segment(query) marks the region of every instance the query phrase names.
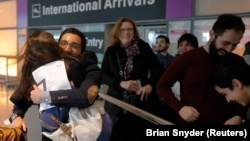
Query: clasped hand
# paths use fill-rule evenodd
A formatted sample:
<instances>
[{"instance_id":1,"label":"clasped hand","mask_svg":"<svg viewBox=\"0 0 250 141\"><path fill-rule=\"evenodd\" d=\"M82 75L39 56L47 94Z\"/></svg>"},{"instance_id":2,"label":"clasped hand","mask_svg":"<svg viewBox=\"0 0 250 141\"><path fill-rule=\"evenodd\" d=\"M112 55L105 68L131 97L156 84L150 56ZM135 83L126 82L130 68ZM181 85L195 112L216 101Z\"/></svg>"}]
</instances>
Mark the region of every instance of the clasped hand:
<instances>
[{"instance_id":1,"label":"clasped hand","mask_svg":"<svg viewBox=\"0 0 250 141\"><path fill-rule=\"evenodd\" d=\"M42 101L41 92L43 91L38 87L36 86L38 85L33 85L33 89L34 88L30 93L30 97L33 102L33 103L38 104L40 104Z\"/></svg>"},{"instance_id":2,"label":"clasped hand","mask_svg":"<svg viewBox=\"0 0 250 141\"><path fill-rule=\"evenodd\" d=\"M140 100L143 101L144 99L147 100L149 95L152 91L153 87L149 84L147 84L143 86L140 87L136 80L129 80L127 81L122 81L120 82L120 86L124 89L135 92L140 95L141 95L141 96Z\"/></svg>"}]
</instances>

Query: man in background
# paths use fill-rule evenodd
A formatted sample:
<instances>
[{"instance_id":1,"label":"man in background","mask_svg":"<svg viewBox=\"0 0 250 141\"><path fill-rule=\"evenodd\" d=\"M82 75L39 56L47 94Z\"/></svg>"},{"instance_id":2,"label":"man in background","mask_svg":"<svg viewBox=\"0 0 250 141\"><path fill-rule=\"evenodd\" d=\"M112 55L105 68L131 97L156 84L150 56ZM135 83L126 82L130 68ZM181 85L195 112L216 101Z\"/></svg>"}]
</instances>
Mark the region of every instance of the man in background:
<instances>
[{"instance_id":1,"label":"man in background","mask_svg":"<svg viewBox=\"0 0 250 141\"><path fill-rule=\"evenodd\" d=\"M174 55L173 57L172 55L168 53L168 49L170 44L169 38L168 37L163 35L159 35L156 39L156 45L154 49L154 50L156 53L156 55L158 59L165 69L167 67L170 62L174 59Z\"/></svg>"}]
</instances>

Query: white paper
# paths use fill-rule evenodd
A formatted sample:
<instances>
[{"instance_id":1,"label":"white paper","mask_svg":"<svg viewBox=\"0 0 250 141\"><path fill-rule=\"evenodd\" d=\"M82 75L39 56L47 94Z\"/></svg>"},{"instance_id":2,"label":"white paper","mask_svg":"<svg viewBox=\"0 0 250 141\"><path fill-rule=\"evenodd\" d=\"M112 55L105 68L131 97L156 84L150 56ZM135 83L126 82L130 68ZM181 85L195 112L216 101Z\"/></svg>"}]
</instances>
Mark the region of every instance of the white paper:
<instances>
[{"instance_id":1,"label":"white paper","mask_svg":"<svg viewBox=\"0 0 250 141\"><path fill-rule=\"evenodd\" d=\"M71 88L67 75L65 67L64 61L60 60L56 61L55 61L42 66L38 68L32 72L33 77L37 84L39 88L40 88L44 91L62 90L71 89ZM40 103L40 106L39 111L45 110L55 106L45 103Z\"/></svg>"}]
</instances>

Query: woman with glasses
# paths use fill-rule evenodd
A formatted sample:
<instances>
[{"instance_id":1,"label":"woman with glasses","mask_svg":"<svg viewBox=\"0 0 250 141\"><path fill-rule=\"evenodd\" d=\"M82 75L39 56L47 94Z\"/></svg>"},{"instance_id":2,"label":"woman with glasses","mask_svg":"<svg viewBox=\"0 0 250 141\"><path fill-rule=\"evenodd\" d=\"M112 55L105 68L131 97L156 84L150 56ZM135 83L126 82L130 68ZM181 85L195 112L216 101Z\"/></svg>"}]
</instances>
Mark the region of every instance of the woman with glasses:
<instances>
[{"instance_id":1,"label":"woman with glasses","mask_svg":"<svg viewBox=\"0 0 250 141\"><path fill-rule=\"evenodd\" d=\"M72 29L69 31L74 31L74 35L78 35L78 42L69 37L64 40L70 43L72 45L66 45L70 47L74 44L79 53L67 53L62 46L55 41L52 35L44 31L38 31L32 34L28 39L26 43L25 50L24 54L22 56L25 61L22 70L21 80L19 86L10 99L14 104L13 113L10 118L13 126L20 127L25 131L27 131L27 126L23 118L25 114L29 107L33 104L37 104L44 103L60 107L64 107L66 109L66 113L61 120L64 122L68 122L67 115L67 110L71 107L77 107L84 108L89 106L93 103L96 98L98 93L101 80L101 74L100 69L95 63L91 62L84 58L84 52L86 40L81 40L85 39L84 34L80 32L76 29ZM43 91L36 86L31 86L35 83L31 73L37 68L43 65L48 63L60 59L64 59L68 78L72 85L72 89L65 90L51 91ZM52 141L43 135L42 135L43 141ZM42 131L49 132L49 130L43 126ZM109 132L106 129L105 132Z\"/></svg>"},{"instance_id":2,"label":"woman with glasses","mask_svg":"<svg viewBox=\"0 0 250 141\"><path fill-rule=\"evenodd\" d=\"M157 114L160 105L158 97L156 94L155 87L157 82L163 71L163 67L161 66L149 44L144 41L140 39L139 33L133 20L127 17L122 17L117 20L114 26L111 33L112 39L112 45L108 47L105 53L101 68L103 75L103 83L109 86L108 92L107 94L121 100L154 114ZM149 124L150 123L143 119L111 103L106 101L104 106L106 111L111 117L112 121L114 125L111 140L135 140L137 133L136 128Z\"/></svg>"}]
</instances>

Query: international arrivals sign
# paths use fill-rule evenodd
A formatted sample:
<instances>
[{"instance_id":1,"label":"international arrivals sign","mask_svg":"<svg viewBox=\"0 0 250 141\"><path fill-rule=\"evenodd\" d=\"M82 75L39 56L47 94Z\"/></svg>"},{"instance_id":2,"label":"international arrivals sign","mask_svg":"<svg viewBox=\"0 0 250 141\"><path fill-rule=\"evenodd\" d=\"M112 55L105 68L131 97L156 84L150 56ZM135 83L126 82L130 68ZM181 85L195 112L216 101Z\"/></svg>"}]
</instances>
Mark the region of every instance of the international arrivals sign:
<instances>
[{"instance_id":1,"label":"international arrivals sign","mask_svg":"<svg viewBox=\"0 0 250 141\"><path fill-rule=\"evenodd\" d=\"M155 0L148 0L140 1L128 0L112 2L111 0L101 1L103 0L97 0L99 1L87 2L83 2L75 1L66 5L58 5L43 6L42 9L42 15L46 16L47 15L69 14L73 13L86 12L96 11L112 9L121 8L140 6L153 5L155 2ZM104 2L104 4L102 7L102 2Z\"/></svg>"},{"instance_id":2,"label":"international arrivals sign","mask_svg":"<svg viewBox=\"0 0 250 141\"><path fill-rule=\"evenodd\" d=\"M127 16L137 20L145 21L146 20L154 20L165 19L166 11L166 0L28 0L28 26L40 26L51 25L72 24L95 23L115 22L120 16Z\"/></svg>"}]
</instances>

